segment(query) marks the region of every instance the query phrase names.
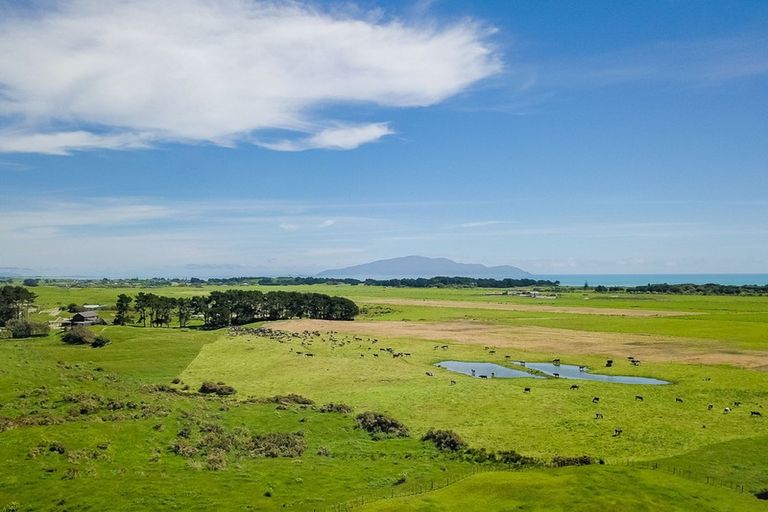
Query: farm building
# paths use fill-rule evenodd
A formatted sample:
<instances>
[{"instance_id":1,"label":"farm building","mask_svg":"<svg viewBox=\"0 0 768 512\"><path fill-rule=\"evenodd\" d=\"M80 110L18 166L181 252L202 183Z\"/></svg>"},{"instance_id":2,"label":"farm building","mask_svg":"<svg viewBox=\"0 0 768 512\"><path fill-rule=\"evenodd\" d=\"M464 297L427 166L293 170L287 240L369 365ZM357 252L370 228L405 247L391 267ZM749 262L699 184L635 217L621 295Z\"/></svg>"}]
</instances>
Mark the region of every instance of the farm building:
<instances>
[{"instance_id":1,"label":"farm building","mask_svg":"<svg viewBox=\"0 0 768 512\"><path fill-rule=\"evenodd\" d=\"M62 322L62 326L74 326L78 325L83 326L87 326L97 324L105 324L106 322L100 317L99 317L97 312L92 310L80 312L75 314L70 320Z\"/></svg>"}]
</instances>

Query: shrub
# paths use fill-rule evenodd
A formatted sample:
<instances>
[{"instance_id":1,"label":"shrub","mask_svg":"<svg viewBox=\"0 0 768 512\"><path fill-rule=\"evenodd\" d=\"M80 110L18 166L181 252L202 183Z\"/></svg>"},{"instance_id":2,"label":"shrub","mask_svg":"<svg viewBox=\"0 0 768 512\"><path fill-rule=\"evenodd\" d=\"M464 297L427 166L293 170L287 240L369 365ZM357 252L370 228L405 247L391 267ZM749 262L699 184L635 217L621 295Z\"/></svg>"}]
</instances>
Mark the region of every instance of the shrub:
<instances>
[{"instance_id":1,"label":"shrub","mask_svg":"<svg viewBox=\"0 0 768 512\"><path fill-rule=\"evenodd\" d=\"M272 397L267 398L266 401L269 402L288 405L288 404L305 405L313 405L314 401L310 399L294 393L286 395L276 395Z\"/></svg>"},{"instance_id":2,"label":"shrub","mask_svg":"<svg viewBox=\"0 0 768 512\"><path fill-rule=\"evenodd\" d=\"M232 387L227 385L222 382L215 383L210 381L204 381L199 389L199 393L206 394L215 394L221 396L225 396L235 394L236 390Z\"/></svg>"},{"instance_id":3,"label":"shrub","mask_svg":"<svg viewBox=\"0 0 768 512\"><path fill-rule=\"evenodd\" d=\"M101 348L111 343L111 340L105 336L101 335L98 335L90 345L94 348Z\"/></svg>"},{"instance_id":4,"label":"shrub","mask_svg":"<svg viewBox=\"0 0 768 512\"><path fill-rule=\"evenodd\" d=\"M260 456L273 458L280 457L298 457L302 455L306 449L306 441L302 432L295 432L293 433L269 433L261 435L256 435L251 438L248 448L251 456Z\"/></svg>"},{"instance_id":5,"label":"shrub","mask_svg":"<svg viewBox=\"0 0 768 512\"><path fill-rule=\"evenodd\" d=\"M85 308L75 303L70 303L66 308L69 313L74 313L72 314L79 313L85 311Z\"/></svg>"},{"instance_id":6,"label":"shrub","mask_svg":"<svg viewBox=\"0 0 768 512\"><path fill-rule=\"evenodd\" d=\"M556 467L574 466L578 466L589 465L593 463L593 458L587 455L583 455L581 456L576 456L572 457L564 456L557 456L553 457L552 461L552 465Z\"/></svg>"},{"instance_id":7,"label":"shrub","mask_svg":"<svg viewBox=\"0 0 768 512\"><path fill-rule=\"evenodd\" d=\"M400 437L409 437L409 432L406 426L394 419L383 414L374 412L365 412L356 417L359 427L375 436Z\"/></svg>"},{"instance_id":8,"label":"shrub","mask_svg":"<svg viewBox=\"0 0 768 512\"><path fill-rule=\"evenodd\" d=\"M422 441L432 441L437 448L438 449L444 451L459 451L467 447L467 445L458 434L450 430L435 430L431 429L422 437Z\"/></svg>"},{"instance_id":9,"label":"shrub","mask_svg":"<svg viewBox=\"0 0 768 512\"><path fill-rule=\"evenodd\" d=\"M352 407L342 403L329 403L320 407L319 412L324 413L340 413L344 414L352 412Z\"/></svg>"},{"instance_id":10,"label":"shrub","mask_svg":"<svg viewBox=\"0 0 768 512\"><path fill-rule=\"evenodd\" d=\"M768 500L768 488L762 490L757 492L754 494L757 499L764 500Z\"/></svg>"},{"instance_id":11,"label":"shrub","mask_svg":"<svg viewBox=\"0 0 768 512\"><path fill-rule=\"evenodd\" d=\"M36 336L45 336L49 334L50 329L47 323L41 322L32 322L25 320L11 320L6 323L7 330L9 330L12 338L26 338Z\"/></svg>"},{"instance_id":12,"label":"shrub","mask_svg":"<svg viewBox=\"0 0 768 512\"><path fill-rule=\"evenodd\" d=\"M71 329L62 335L62 340L64 343L76 345L81 344L91 344L95 341L96 337L93 332L86 328L81 326L76 326Z\"/></svg>"}]
</instances>

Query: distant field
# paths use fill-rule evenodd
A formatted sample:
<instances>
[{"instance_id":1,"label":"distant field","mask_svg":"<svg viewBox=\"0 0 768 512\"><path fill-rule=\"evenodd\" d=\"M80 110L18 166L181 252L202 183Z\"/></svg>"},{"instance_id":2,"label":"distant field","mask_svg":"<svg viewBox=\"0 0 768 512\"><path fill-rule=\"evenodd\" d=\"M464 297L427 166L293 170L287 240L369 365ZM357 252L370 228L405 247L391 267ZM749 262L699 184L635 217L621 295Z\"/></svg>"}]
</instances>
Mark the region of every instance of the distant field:
<instances>
[{"instance_id":1,"label":"distant field","mask_svg":"<svg viewBox=\"0 0 768 512\"><path fill-rule=\"evenodd\" d=\"M768 297L620 296L573 292L551 300L498 295L498 290L411 289L356 286L282 287L345 296L357 301L364 309L357 321L342 323L296 320L263 325L296 333L282 336L231 335L225 330L102 326L92 328L113 340L105 349L64 345L56 332L45 338L0 341L0 510L251 510L332 510L340 502L376 499L459 479L447 487L406 498L387 498L365 506L364 510L768 510L749 493L768 487L768 370ZM578 390L566 379L477 379L434 367L441 360L493 362L504 365L513 360L546 361L556 358L608 374L656 377L670 381L668 386L642 386L580 381ZM494 468L440 451L419 439L431 427L455 431L475 449L512 450L540 460L539 468L490 472L460 479L478 468ZM57 308L70 303L113 304L118 293L136 294L138 289L37 287L38 321L68 317ZM254 434L302 432L306 445L301 457L253 457L227 446L239 426ZM356 427L355 414L369 410L387 413L410 427L409 438L376 440ZM606 464L559 469L543 466L555 456L588 455ZM203 381L222 381L238 390L232 397L204 397L195 393ZM189 296L229 287L171 287L146 290L160 295ZM264 402L264 398L295 393L314 400L315 407ZM330 402L350 405L354 413L321 413L316 408ZM177 454L178 442L194 445L188 454ZM629 354L643 360L639 367L628 364ZM679 473L647 469L652 463ZM411 354L396 359L384 349ZM616 360L612 368L604 368L607 357ZM664 313L649 317L639 311Z\"/></svg>"}]
</instances>

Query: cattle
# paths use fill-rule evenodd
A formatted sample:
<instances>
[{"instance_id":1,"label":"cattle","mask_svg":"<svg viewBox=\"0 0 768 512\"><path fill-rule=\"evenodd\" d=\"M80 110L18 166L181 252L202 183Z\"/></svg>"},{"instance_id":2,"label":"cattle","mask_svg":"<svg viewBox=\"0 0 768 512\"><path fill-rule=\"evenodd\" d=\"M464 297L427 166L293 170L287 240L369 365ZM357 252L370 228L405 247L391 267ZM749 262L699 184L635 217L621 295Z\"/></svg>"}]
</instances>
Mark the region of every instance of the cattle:
<instances>
[{"instance_id":1,"label":"cattle","mask_svg":"<svg viewBox=\"0 0 768 512\"><path fill-rule=\"evenodd\" d=\"M585 372L586 370L586 366L580 365L579 367L579 371L581 372Z\"/></svg>"},{"instance_id":2,"label":"cattle","mask_svg":"<svg viewBox=\"0 0 768 512\"><path fill-rule=\"evenodd\" d=\"M487 379L488 378L487 375L479 375L479 378L483 379Z\"/></svg>"},{"instance_id":3,"label":"cattle","mask_svg":"<svg viewBox=\"0 0 768 512\"><path fill-rule=\"evenodd\" d=\"M305 356L310 357L314 357L314 353L305 353Z\"/></svg>"},{"instance_id":4,"label":"cattle","mask_svg":"<svg viewBox=\"0 0 768 512\"><path fill-rule=\"evenodd\" d=\"M560 366L561 360L558 358L552 360L552 364L556 366Z\"/></svg>"},{"instance_id":5,"label":"cattle","mask_svg":"<svg viewBox=\"0 0 768 512\"><path fill-rule=\"evenodd\" d=\"M632 360L631 363L633 366L638 366L640 365L640 361L638 360Z\"/></svg>"},{"instance_id":6,"label":"cattle","mask_svg":"<svg viewBox=\"0 0 768 512\"><path fill-rule=\"evenodd\" d=\"M474 369L469 370L471 371L471 375L474 376L476 375L476 370Z\"/></svg>"},{"instance_id":7,"label":"cattle","mask_svg":"<svg viewBox=\"0 0 768 512\"><path fill-rule=\"evenodd\" d=\"M603 419L603 413L601 412L596 412L595 415L595 419Z\"/></svg>"},{"instance_id":8,"label":"cattle","mask_svg":"<svg viewBox=\"0 0 768 512\"><path fill-rule=\"evenodd\" d=\"M592 403L598 403L600 400L601 399L597 396L594 396L592 400Z\"/></svg>"},{"instance_id":9,"label":"cattle","mask_svg":"<svg viewBox=\"0 0 768 512\"><path fill-rule=\"evenodd\" d=\"M433 375L433 373L428 371L424 373L426 374L426 376L432 377Z\"/></svg>"},{"instance_id":10,"label":"cattle","mask_svg":"<svg viewBox=\"0 0 768 512\"><path fill-rule=\"evenodd\" d=\"M524 389L524 393L529 393L531 392L531 388L529 387L525 387Z\"/></svg>"},{"instance_id":11,"label":"cattle","mask_svg":"<svg viewBox=\"0 0 768 512\"><path fill-rule=\"evenodd\" d=\"M730 413L731 412L731 408L729 407L725 407L723 411L724 414Z\"/></svg>"},{"instance_id":12,"label":"cattle","mask_svg":"<svg viewBox=\"0 0 768 512\"><path fill-rule=\"evenodd\" d=\"M512 358L510 357L512 356L508 355L503 356L506 358L504 359L507 359Z\"/></svg>"},{"instance_id":13,"label":"cattle","mask_svg":"<svg viewBox=\"0 0 768 512\"><path fill-rule=\"evenodd\" d=\"M495 378L495 372L491 372L491 378Z\"/></svg>"},{"instance_id":14,"label":"cattle","mask_svg":"<svg viewBox=\"0 0 768 512\"><path fill-rule=\"evenodd\" d=\"M682 397L676 397L675 400L676 403L683 403L684 401Z\"/></svg>"},{"instance_id":15,"label":"cattle","mask_svg":"<svg viewBox=\"0 0 768 512\"><path fill-rule=\"evenodd\" d=\"M613 437L617 437L621 435L623 431L622 429L617 427L617 428L614 429Z\"/></svg>"},{"instance_id":16,"label":"cattle","mask_svg":"<svg viewBox=\"0 0 768 512\"><path fill-rule=\"evenodd\" d=\"M606 362L605 366L608 367L612 367L613 363L613 361L612 359L608 359Z\"/></svg>"},{"instance_id":17,"label":"cattle","mask_svg":"<svg viewBox=\"0 0 768 512\"><path fill-rule=\"evenodd\" d=\"M379 354L375 353L374 352L373 357L378 358L379 356Z\"/></svg>"},{"instance_id":18,"label":"cattle","mask_svg":"<svg viewBox=\"0 0 768 512\"><path fill-rule=\"evenodd\" d=\"M556 372L555 371L552 375L556 378L559 378L560 376L560 374Z\"/></svg>"},{"instance_id":19,"label":"cattle","mask_svg":"<svg viewBox=\"0 0 768 512\"><path fill-rule=\"evenodd\" d=\"M457 383L455 380L451 380L450 383L450 385L456 385Z\"/></svg>"},{"instance_id":20,"label":"cattle","mask_svg":"<svg viewBox=\"0 0 768 512\"><path fill-rule=\"evenodd\" d=\"M751 411L751 417L762 417L762 416L761 412L757 411Z\"/></svg>"},{"instance_id":21,"label":"cattle","mask_svg":"<svg viewBox=\"0 0 768 512\"><path fill-rule=\"evenodd\" d=\"M526 362L524 361L519 361L519 364L524 367L526 366Z\"/></svg>"},{"instance_id":22,"label":"cattle","mask_svg":"<svg viewBox=\"0 0 768 512\"><path fill-rule=\"evenodd\" d=\"M579 385L575 384L571 385L570 388L571 390L575 390L579 389Z\"/></svg>"},{"instance_id":23,"label":"cattle","mask_svg":"<svg viewBox=\"0 0 768 512\"><path fill-rule=\"evenodd\" d=\"M709 405L708 403L707 410L712 410L714 406L714 405L710 403Z\"/></svg>"},{"instance_id":24,"label":"cattle","mask_svg":"<svg viewBox=\"0 0 768 512\"><path fill-rule=\"evenodd\" d=\"M638 401L644 401L644 397L641 395L635 395L635 400Z\"/></svg>"},{"instance_id":25,"label":"cattle","mask_svg":"<svg viewBox=\"0 0 768 512\"><path fill-rule=\"evenodd\" d=\"M736 407L740 407L742 404L742 402L738 401L734 401L733 404Z\"/></svg>"}]
</instances>

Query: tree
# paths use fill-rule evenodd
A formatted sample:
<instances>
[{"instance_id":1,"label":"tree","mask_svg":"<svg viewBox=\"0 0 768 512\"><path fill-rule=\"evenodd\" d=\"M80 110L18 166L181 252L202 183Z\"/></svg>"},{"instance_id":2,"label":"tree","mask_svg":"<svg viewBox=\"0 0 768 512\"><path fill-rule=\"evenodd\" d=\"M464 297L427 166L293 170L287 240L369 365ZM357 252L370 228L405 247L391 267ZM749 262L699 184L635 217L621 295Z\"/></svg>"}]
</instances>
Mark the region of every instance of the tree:
<instances>
[{"instance_id":1,"label":"tree","mask_svg":"<svg viewBox=\"0 0 768 512\"><path fill-rule=\"evenodd\" d=\"M147 309L149 305L149 295L139 291L135 299L135 303L134 310L138 313L139 317L138 321L141 322L144 327L146 327Z\"/></svg>"},{"instance_id":2,"label":"tree","mask_svg":"<svg viewBox=\"0 0 768 512\"><path fill-rule=\"evenodd\" d=\"M121 294L117 296L116 309L116 315L114 321L114 325L124 325L132 320L129 315L130 309L130 303L134 300L126 294Z\"/></svg>"},{"instance_id":3,"label":"tree","mask_svg":"<svg viewBox=\"0 0 768 512\"><path fill-rule=\"evenodd\" d=\"M0 326L4 325L11 320L21 320L26 318L28 309L34 302L37 296L26 288L19 286L4 286L0 288Z\"/></svg>"},{"instance_id":4,"label":"tree","mask_svg":"<svg viewBox=\"0 0 768 512\"><path fill-rule=\"evenodd\" d=\"M31 287L35 287L39 285L39 279L28 278L23 280L23 285L26 286Z\"/></svg>"},{"instance_id":5,"label":"tree","mask_svg":"<svg viewBox=\"0 0 768 512\"><path fill-rule=\"evenodd\" d=\"M186 327L188 322L190 318L193 313L195 304L191 298L179 298L175 300L176 310L179 322L179 327Z\"/></svg>"}]
</instances>

